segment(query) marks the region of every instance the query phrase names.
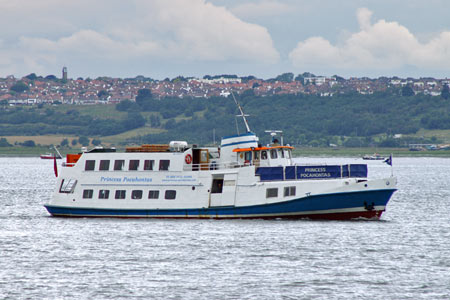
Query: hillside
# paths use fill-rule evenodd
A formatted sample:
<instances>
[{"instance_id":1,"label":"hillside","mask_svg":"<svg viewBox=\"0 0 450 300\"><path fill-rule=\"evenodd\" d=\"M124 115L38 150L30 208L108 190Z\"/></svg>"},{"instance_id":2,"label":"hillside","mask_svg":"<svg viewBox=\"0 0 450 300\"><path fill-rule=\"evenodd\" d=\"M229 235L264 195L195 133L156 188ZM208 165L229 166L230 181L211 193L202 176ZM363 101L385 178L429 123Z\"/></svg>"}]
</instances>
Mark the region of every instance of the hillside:
<instances>
[{"instance_id":1,"label":"hillside","mask_svg":"<svg viewBox=\"0 0 450 300\"><path fill-rule=\"evenodd\" d=\"M348 94L329 97L323 97L307 95L276 95L268 97L255 96L251 93L243 93L239 100L246 113L250 115L248 119L251 129L261 136L266 136L264 130L270 129L283 130L286 142L296 145L321 146L334 145L352 147L370 146L401 147L410 143L439 143L448 142L446 133L450 128L450 101L442 98L423 95L406 97L380 93L370 95ZM241 133L245 130L240 119L235 117L238 111L232 98L214 97L208 99L198 98L165 98L161 100L149 98L137 103L132 102L118 107L111 105L100 105L78 106L72 105L7 107L0 110L0 137L55 135L62 137L77 136L100 139L114 144L129 143L162 143L171 140L187 140L193 143L212 143L215 135L216 141L222 136L236 133L236 123ZM402 138L392 138L400 134Z\"/></svg>"}]
</instances>

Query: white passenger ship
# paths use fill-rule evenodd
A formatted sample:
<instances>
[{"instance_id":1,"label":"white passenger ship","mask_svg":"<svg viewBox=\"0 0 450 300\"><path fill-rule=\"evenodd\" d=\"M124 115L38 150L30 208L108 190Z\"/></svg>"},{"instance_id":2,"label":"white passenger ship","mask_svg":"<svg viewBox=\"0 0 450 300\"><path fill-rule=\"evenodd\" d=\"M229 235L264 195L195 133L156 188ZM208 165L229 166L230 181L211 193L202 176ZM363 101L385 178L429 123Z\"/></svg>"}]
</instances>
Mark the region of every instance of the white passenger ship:
<instances>
[{"instance_id":1,"label":"white passenger ship","mask_svg":"<svg viewBox=\"0 0 450 300\"><path fill-rule=\"evenodd\" d=\"M396 177L371 180L367 179L367 165L359 164L337 165L295 165L292 159L292 147L281 144L260 145L258 137L251 132L241 108L239 107L247 129L246 133L222 138L220 147L199 147L178 141L173 141L166 145L145 145L128 148L122 154L112 149L97 148L78 154L69 154L57 179L57 184L51 201L44 206L52 216L77 217L176 218L213 218L218 219L241 218L298 218L343 220L363 218L376 219L380 217L396 188Z\"/></svg>"}]
</instances>

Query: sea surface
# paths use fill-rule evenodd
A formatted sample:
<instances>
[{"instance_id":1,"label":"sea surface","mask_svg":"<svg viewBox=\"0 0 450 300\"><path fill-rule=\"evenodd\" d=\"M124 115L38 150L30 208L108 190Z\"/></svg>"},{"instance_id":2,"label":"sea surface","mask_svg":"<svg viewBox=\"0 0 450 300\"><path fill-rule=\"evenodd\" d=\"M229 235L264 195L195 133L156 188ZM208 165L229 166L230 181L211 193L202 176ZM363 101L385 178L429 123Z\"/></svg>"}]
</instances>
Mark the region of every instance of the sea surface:
<instances>
[{"instance_id":1,"label":"sea surface","mask_svg":"<svg viewBox=\"0 0 450 300\"><path fill-rule=\"evenodd\" d=\"M393 172L398 178L398 190L394 195L380 221L189 220L115 219L71 219L50 217L43 206L50 198L54 186L53 161L46 161L35 158L0 158L0 299L444 299L450 299L450 158L393 158ZM369 161L369 178L391 176L391 168L380 161ZM362 159L326 158L297 159L301 163L363 163Z\"/></svg>"}]
</instances>

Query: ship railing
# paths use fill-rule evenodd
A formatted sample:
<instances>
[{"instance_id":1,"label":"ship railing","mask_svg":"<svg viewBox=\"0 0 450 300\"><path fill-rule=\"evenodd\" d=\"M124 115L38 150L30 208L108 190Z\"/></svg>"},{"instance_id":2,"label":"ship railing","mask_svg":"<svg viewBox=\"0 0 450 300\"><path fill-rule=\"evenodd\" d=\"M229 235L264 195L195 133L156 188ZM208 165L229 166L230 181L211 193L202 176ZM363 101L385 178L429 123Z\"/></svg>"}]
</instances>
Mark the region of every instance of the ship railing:
<instances>
[{"instance_id":1,"label":"ship railing","mask_svg":"<svg viewBox=\"0 0 450 300\"><path fill-rule=\"evenodd\" d=\"M241 165L235 162L227 162L223 163L212 162L208 163L204 163L194 164L184 165L183 170L184 171L203 171L220 170L237 168L249 166L249 164L243 165Z\"/></svg>"}]
</instances>

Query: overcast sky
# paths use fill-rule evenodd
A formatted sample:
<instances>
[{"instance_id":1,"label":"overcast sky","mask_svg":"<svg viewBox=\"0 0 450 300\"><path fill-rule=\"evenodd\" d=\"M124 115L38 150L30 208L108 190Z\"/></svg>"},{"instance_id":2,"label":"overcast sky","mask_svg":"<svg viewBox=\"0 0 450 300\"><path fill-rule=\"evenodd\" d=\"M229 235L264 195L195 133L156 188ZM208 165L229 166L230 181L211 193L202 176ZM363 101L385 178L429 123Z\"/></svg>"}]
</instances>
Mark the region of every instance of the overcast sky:
<instances>
[{"instance_id":1,"label":"overcast sky","mask_svg":"<svg viewBox=\"0 0 450 300\"><path fill-rule=\"evenodd\" d=\"M450 1L446 0L313 0L127 0L38 0L0 0L0 78L11 74L18 77L33 73L44 76L51 74L60 77L62 67L67 66L70 78L107 76L116 77L133 77L140 75L160 79L182 76L197 76L223 74L252 75L266 79L285 72L301 73L310 72L320 75L360 76L377 77L382 76L421 77L430 76L440 78L450 77Z\"/></svg>"}]
</instances>

